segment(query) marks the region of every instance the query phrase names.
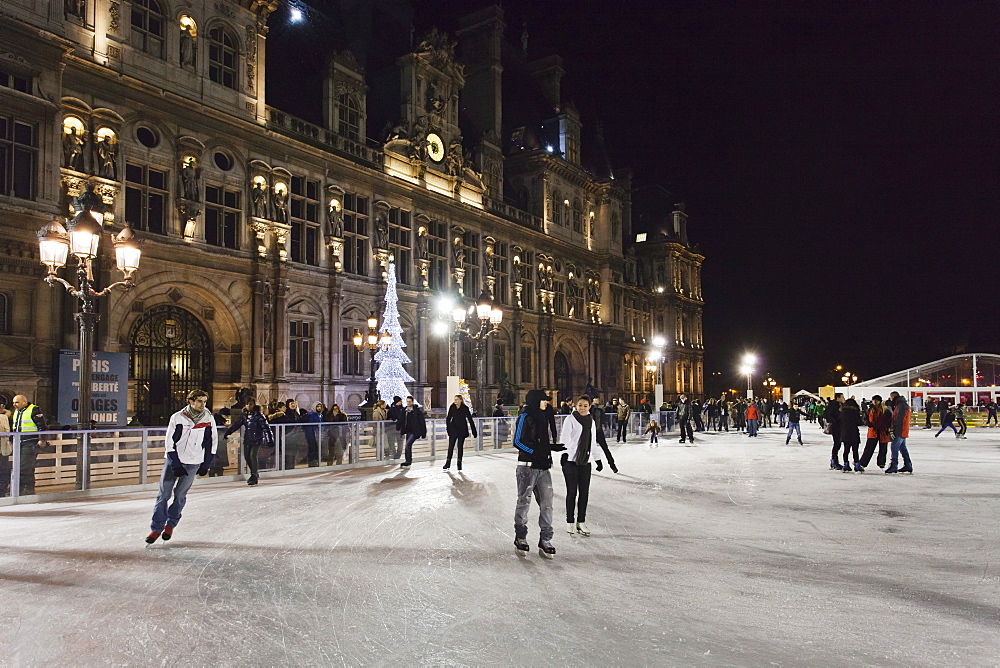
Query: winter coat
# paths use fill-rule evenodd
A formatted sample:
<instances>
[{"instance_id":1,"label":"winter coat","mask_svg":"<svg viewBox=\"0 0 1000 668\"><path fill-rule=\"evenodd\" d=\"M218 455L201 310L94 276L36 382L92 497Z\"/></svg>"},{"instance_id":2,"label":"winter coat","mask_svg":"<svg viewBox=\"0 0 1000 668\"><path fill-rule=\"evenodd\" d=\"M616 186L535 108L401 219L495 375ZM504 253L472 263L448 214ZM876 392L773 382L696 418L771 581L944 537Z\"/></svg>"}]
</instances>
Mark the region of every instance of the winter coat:
<instances>
[{"instance_id":1,"label":"winter coat","mask_svg":"<svg viewBox=\"0 0 1000 668\"><path fill-rule=\"evenodd\" d=\"M572 414L563 421L560 433L560 441L566 446L568 461L575 462L580 438L583 432L583 427ZM598 447L598 439L597 434L601 432L600 424L594 416L588 414L592 422L590 426L591 444L588 461L601 461L601 451Z\"/></svg>"},{"instance_id":2,"label":"winter coat","mask_svg":"<svg viewBox=\"0 0 1000 668\"><path fill-rule=\"evenodd\" d=\"M879 411L873 406L868 409L866 416L866 423L868 426L867 439L877 439L881 443L887 443L890 441L889 434L892 424L892 412L883 406L883 410Z\"/></svg>"},{"instance_id":3,"label":"winter coat","mask_svg":"<svg viewBox=\"0 0 1000 668\"><path fill-rule=\"evenodd\" d=\"M619 402L617 409L617 417L619 421L624 421L628 420L630 413L630 407L627 403L623 402Z\"/></svg>"},{"instance_id":4,"label":"winter coat","mask_svg":"<svg viewBox=\"0 0 1000 668\"><path fill-rule=\"evenodd\" d=\"M676 411L676 417L677 421L682 421L686 420L690 418L690 405L688 401L681 401L678 405Z\"/></svg>"},{"instance_id":5,"label":"winter coat","mask_svg":"<svg viewBox=\"0 0 1000 668\"><path fill-rule=\"evenodd\" d=\"M245 428L243 439L245 443L260 443L266 445L273 445L274 438L267 419L259 409L252 412L242 411L239 419L228 428L224 435L228 436L243 427Z\"/></svg>"},{"instance_id":6,"label":"winter coat","mask_svg":"<svg viewBox=\"0 0 1000 668\"><path fill-rule=\"evenodd\" d=\"M839 411L840 430L841 440L845 445L856 445L860 443L860 434L858 428L863 424L861 418L860 409L849 404L844 404Z\"/></svg>"},{"instance_id":7,"label":"winter coat","mask_svg":"<svg viewBox=\"0 0 1000 668\"><path fill-rule=\"evenodd\" d=\"M397 432L401 430L403 425L403 418L405 414L405 406L394 404L388 407L386 418L395 423Z\"/></svg>"},{"instance_id":8,"label":"winter coat","mask_svg":"<svg viewBox=\"0 0 1000 668\"><path fill-rule=\"evenodd\" d=\"M401 433L405 435L415 435L416 439L425 438L427 434L425 417L423 412L418 404L414 404L411 410L405 410L403 415Z\"/></svg>"},{"instance_id":9,"label":"winter coat","mask_svg":"<svg viewBox=\"0 0 1000 668\"><path fill-rule=\"evenodd\" d=\"M218 432L213 418L210 412L206 411L200 416L193 416L187 407L173 414L170 419L167 427L165 443L167 458L173 466L180 463L188 465L201 464L205 467L210 466L218 449Z\"/></svg>"},{"instance_id":10,"label":"winter coat","mask_svg":"<svg viewBox=\"0 0 1000 668\"><path fill-rule=\"evenodd\" d=\"M386 407L376 406L373 410L372 419L376 421L383 421L387 419L388 411Z\"/></svg>"},{"instance_id":11,"label":"winter coat","mask_svg":"<svg viewBox=\"0 0 1000 668\"><path fill-rule=\"evenodd\" d=\"M746 415L746 420L758 420L760 416L759 410L755 404L751 403L747 408Z\"/></svg>"},{"instance_id":12,"label":"winter coat","mask_svg":"<svg viewBox=\"0 0 1000 668\"><path fill-rule=\"evenodd\" d=\"M449 405L446 420L446 431L450 437L463 438L467 438L470 434L470 426L472 437L477 436L476 428L468 405L464 404L457 406L453 403Z\"/></svg>"},{"instance_id":13,"label":"winter coat","mask_svg":"<svg viewBox=\"0 0 1000 668\"><path fill-rule=\"evenodd\" d=\"M835 400L831 400L827 405L823 413L823 417L831 426L831 431L839 432L840 426L839 415L841 408L841 403Z\"/></svg>"},{"instance_id":14,"label":"winter coat","mask_svg":"<svg viewBox=\"0 0 1000 668\"><path fill-rule=\"evenodd\" d=\"M893 406L893 434L898 438L907 438L909 435L909 426L910 408L904 397L900 396L895 399Z\"/></svg>"},{"instance_id":15,"label":"winter coat","mask_svg":"<svg viewBox=\"0 0 1000 668\"><path fill-rule=\"evenodd\" d=\"M515 428L514 444L518 451L518 460L524 462L530 462L533 469L548 470L552 465L552 446L549 439L548 415L539 408L540 401L545 395L544 391L535 389L528 392L526 396L526 402L518 416ZM566 449L560 446L559 450Z\"/></svg>"}]
</instances>

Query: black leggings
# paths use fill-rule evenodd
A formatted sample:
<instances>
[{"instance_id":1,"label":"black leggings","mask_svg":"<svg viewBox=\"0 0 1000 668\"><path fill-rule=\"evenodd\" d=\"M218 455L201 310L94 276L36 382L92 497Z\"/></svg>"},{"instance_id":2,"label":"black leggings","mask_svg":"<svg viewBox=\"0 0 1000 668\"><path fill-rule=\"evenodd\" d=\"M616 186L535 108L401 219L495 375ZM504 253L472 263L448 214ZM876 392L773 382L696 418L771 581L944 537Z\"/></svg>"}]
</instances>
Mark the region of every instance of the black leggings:
<instances>
[{"instance_id":1,"label":"black leggings","mask_svg":"<svg viewBox=\"0 0 1000 668\"><path fill-rule=\"evenodd\" d=\"M876 445L878 446L877 464L879 468L884 468L886 464L887 449L888 443L880 442L878 438L868 438L860 461L861 467L867 467L874 453Z\"/></svg>"},{"instance_id":2,"label":"black leggings","mask_svg":"<svg viewBox=\"0 0 1000 668\"><path fill-rule=\"evenodd\" d=\"M465 436L449 436L448 454L447 455L446 465L450 465L457 444L458 452L457 462L460 467L461 466L464 448L464 442L466 438Z\"/></svg>"},{"instance_id":3,"label":"black leggings","mask_svg":"<svg viewBox=\"0 0 1000 668\"><path fill-rule=\"evenodd\" d=\"M567 488L566 501L566 511L567 523L574 523L574 506L576 511L576 521L583 523L586 519L586 513L589 496L589 489L591 477L591 463L580 465L568 461L567 455L563 455L562 468Z\"/></svg>"},{"instance_id":4,"label":"black leggings","mask_svg":"<svg viewBox=\"0 0 1000 668\"><path fill-rule=\"evenodd\" d=\"M255 478L258 477L258 469L259 463L258 456L261 443L260 441L251 441L244 438L244 458L246 463L250 469L251 477Z\"/></svg>"},{"instance_id":5,"label":"black leggings","mask_svg":"<svg viewBox=\"0 0 1000 668\"><path fill-rule=\"evenodd\" d=\"M694 441L692 428L690 419L683 419L679 421L680 431L680 441L689 440L693 442Z\"/></svg>"},{"instance_id":6,"label":"black leggings","mask_svg":"<svg viewBox=\"0 0 1000 668\"><path fill-rule=\"evenodd\" d=\"M616 435L616 440L624 441L627 436L628 420L626 419L624 420L619 420Z\"/></svg>"}]
</instances>

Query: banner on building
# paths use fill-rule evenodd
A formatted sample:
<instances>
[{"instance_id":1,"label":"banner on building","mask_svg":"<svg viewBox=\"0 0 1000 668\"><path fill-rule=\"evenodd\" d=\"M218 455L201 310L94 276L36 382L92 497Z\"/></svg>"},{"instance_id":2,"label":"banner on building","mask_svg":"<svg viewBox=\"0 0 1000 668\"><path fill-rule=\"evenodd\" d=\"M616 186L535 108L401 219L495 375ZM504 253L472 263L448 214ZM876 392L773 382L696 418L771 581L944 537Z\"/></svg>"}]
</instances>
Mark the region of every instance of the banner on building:
<instances>
[{"instance_id":1,"label":"banner on building","mask_svg":"<svg viewBox=\"0 0 1000 668\"><path fill-rule=\"evenodd\" d=\"M127 399L129 355L125 353L95 352L92 357L92 390L91 405L92 419L99 426L125 426L127 422ZM60 350L58 368L58 402L57 419L60 424L66 426L77 424L79 404L79 350Z\"/></svg>"}]
</instances>

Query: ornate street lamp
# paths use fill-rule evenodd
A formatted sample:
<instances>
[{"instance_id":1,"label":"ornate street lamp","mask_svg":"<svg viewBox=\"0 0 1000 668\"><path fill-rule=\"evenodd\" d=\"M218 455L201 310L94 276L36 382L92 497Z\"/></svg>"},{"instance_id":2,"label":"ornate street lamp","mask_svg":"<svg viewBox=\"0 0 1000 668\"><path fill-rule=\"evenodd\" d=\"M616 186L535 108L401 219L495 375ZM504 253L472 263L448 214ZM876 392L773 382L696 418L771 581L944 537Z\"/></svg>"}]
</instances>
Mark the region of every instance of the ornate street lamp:
<instances>
[{"instance_id":1,"label":"ornate street lamp","mask_svg":"<svg viewBox=\"0 0 1000 668\"><path fill-rule=\"evenodd\" d=\"M95 300L110 293L117 286L127 290L134 286L133 275L138 269L142 249L127 223L118 234L112 236L117 268L124 276L123 280L111 284L100 290L94 289L93 264L98 255L100 242L103 232L104 203L95 192L92 184L88 184L85 191L73 203L76 214L65 228L57 217L38 231L40 260L47 268L46 282L53 287L58 283L79 300L80 307L76 317L79 327L79 339L80 347L78 428L91 429L92 364L94 328L100 316L95 309ZM77 259L77 286L58 276L58 271L66 266L69 253Z\"/></svg>"},{"instance_id":2,"label":"ornate street lamp","mask_svg":"<svg viewBox=\"0 0 1000 668\"><path fill-rule=\"evenodd\" d=\"M378 319L374 312L370 312L367 322L368 331L364 335L359 329L355 329L352 341L356 348L360 353L366 346L370 353L370 371L369 384L365 399L359 406L364 418L370 421L375 402L378 400L375 373L375 356L379 348L387 347L391 343L392 337L388 332L384 332L380 338L378 331Z\"/></svg>"},{"instance_id":3,"label":"ornate street lamp","mask_svg":"<svg viewBox=\"0 0 1000 668\"><path fill-rule=\"evenodd\" d=\"M769 374L763 382L763 386L768 390L769 394L773 397L777 383Z\"/></svg>"},{"instance_id":4,"label":"ornate street lamp","mask_svg":"<svg viewBox=\"0 0 1000 668\"><path fill-rule=\"evenodd\" d=\"M841 379L848 388L852 385L856 383L858 379L857 375L850 372L851 371L846 371Z\"/></svg>"},{"instance_id":5,"label":"ornate street lamp","mask_svg":"<svg viewBox=\"0 0 1000 668\"><path fill-rule=\"evenodd\" d=\"M456 305L451 311L457 337L464 337L474 344L477 367L476 408L480 416L485 415L486 403L486 345L489 339L497 330L502 321L503 314L500 308L496 307L489 292L484 289L477 300L475 306L466 309Z\"/></svg>"}]
</instances>

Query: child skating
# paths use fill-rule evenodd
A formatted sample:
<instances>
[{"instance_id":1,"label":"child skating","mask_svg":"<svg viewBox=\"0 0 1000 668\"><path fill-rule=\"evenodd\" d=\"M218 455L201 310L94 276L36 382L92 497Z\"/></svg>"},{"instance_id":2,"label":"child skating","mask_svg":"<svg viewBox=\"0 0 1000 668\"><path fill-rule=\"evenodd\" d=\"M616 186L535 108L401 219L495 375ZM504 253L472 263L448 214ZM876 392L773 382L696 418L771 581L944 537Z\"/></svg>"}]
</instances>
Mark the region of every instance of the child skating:
<instances>
[{"instance_id":1,"label":"child skating","mask_svg":"<svg viewBox=\"0 0 1000 668\"><path fill-rule=\"evenodd\" d=\"M651 446L658 444L658 434L661 430L659 423L655 420L650 420L644 434L650 434L650 440L649 442Z\"/></svg>"}]
</instances>

